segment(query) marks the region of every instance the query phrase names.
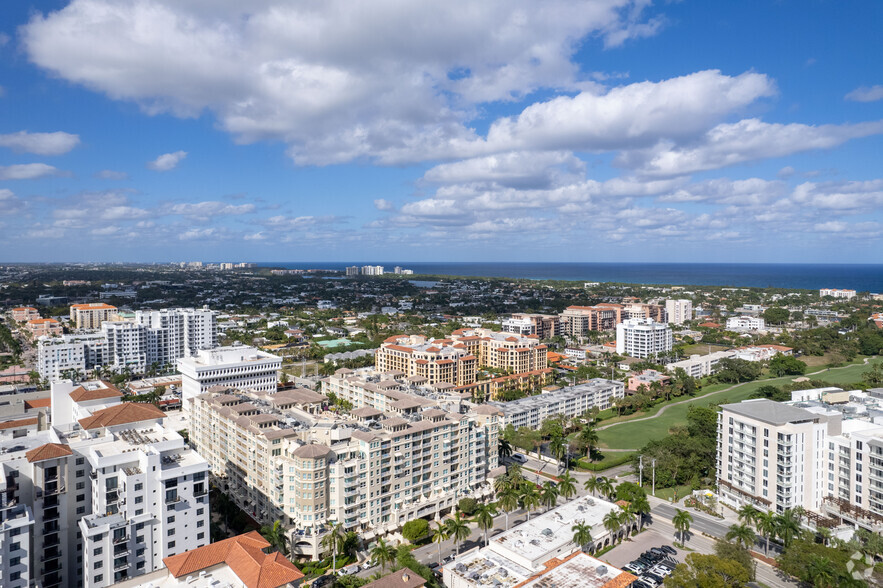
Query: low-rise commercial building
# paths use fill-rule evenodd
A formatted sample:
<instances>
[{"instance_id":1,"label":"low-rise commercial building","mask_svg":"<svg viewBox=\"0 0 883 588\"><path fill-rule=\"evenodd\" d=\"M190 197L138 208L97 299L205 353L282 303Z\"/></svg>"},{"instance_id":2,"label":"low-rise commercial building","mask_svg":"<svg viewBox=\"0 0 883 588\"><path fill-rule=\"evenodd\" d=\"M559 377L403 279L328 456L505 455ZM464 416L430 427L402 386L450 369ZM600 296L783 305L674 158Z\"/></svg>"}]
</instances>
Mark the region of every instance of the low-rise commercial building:
<instances>
[{"instance_id":1,"label":"low-rise commercial building","mask_svg":"<svg viewBox=\"0 0 883 588\"><path fill-rule=\"evenodd\" d=\"M763 318L748 316L741 316L739 317L731 317L727 319L726 325L726 329L731 330L763 330L765 327L765 321Z\"/></svg>"}]
</instances>

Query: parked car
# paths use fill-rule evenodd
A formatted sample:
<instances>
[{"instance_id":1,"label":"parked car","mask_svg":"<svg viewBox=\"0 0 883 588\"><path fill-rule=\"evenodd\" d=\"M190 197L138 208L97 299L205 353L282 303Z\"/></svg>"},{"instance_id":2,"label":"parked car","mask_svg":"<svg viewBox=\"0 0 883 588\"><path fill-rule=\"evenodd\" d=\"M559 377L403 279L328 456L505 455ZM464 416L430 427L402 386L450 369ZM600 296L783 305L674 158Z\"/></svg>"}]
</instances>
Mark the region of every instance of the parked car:
<instances>
[{"instance_id":1,"label":"parked car","mask_svg":"<svg viewBox=\"0 0 883 588\"><path fill-rule=\"evenodd\" d=\"M331 575L325 575L315 578L311 585L314 588L321 588L321 587L331 583L332 579Z\"/></svg>"},{"instance_id":2,"label":"parked car","mask_svg":"<svg viewBox=\"0 0 883 588\"><path fill-rule=\"evenodd\" d=\"M671 546L667 545L664 545L660 547L661 550L670 555L676 555L677 551Z\"/></svg>"}]
</instances>

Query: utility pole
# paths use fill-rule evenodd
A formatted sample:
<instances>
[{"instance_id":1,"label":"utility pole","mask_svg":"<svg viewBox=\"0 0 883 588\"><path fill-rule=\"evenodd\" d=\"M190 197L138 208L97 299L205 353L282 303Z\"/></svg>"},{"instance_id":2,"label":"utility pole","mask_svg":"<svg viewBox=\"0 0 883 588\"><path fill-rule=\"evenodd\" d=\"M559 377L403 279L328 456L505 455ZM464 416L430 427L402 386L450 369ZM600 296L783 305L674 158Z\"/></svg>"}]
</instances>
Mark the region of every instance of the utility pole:
<instances>
[{"instance_id":1,"label":"utility pole","mask_svg":"<svg viewBox=\"0 0 883 588\"><path fill-rule=\"evenodd\" d=\"M651 461L652 469L652 493L655 498L655 474L656 460L654 457Z\"/></svg>"},{"instance_id":2,"label":"utility pole","mask_svg":"<svg viewBox=\"0 0 883 588\"><path fill-rule=\"evenodd\" d=\"M643 455L639 455L639 487L642 487L643 473Z\"/></svg>"}]
</instances>

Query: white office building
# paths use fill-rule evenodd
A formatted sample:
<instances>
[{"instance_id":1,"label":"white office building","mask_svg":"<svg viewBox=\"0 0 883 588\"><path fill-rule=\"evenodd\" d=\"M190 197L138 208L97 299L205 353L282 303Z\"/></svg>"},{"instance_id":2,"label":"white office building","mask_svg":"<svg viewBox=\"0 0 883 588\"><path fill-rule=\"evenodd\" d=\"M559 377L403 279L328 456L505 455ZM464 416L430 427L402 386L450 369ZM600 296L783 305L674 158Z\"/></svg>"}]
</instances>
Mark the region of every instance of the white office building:
<instances>
[{"instance_id":1,"label":"white office building","mask_svg":"<svg viewBox=\"0 0 883 588\"><path fill-rule=\"evenodd\" d=\"M682 324L687 321L692 320L692 301L687 299L673 299L666 301L666 306L667 322L671 324Z\"/></svg>"},{"instance_id":2,"label":"white office building","mask_svg":"<svg viewBox=\"0 0 883 588\"><path fill-rule=\"evenodd\" d=\"M731 317L727 319L726 325L726 329L731 330L763 330L765 327L765 321L763 318L748 316L741 316L739 317Z\"/></svg>"},{"instance_id":3,"label":"white office building","mask_svg":"<svg viewBox=\"0 0 883 588\"><path fill-rule=\"evenodd\" d=\"M652 358L658 355L666 353L673 348L673 336L670 327L664 323L660 323L648 318L636 318L626 320L616 326L616 350L618 354L623 354L638 358Z\"/></svg>"},{"instance_id":4,"label":"white office building","mask_svg":"<svg viewBox=\"0 0 883 588\"><path fill-rule=\"evenodd\" d=\"M199 351L195 357L178 359L178 369L182 376L182 399L185 410L189 410L192 400L213 386L224 386L273 393L277 391L278 375L282 362L282 358L249 346L237 345Z\"/></svg>"}]
</instances>

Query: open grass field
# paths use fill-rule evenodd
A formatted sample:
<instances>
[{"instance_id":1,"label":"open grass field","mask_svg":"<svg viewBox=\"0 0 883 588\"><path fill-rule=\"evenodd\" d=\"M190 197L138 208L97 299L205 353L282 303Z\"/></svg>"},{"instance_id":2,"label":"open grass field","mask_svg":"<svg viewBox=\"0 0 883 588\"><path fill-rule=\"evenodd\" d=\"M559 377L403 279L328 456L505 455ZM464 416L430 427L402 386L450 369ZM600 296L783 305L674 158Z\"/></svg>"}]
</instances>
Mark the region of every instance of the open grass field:
<instances>
[{"instance_id":1,"label":"open grass field","mask_svg":"<svg viewBox=\"0 0 883 588\"><path fill-rule=\"evenodd\" d=\"M732 345L724 345L708 344L699 342L693 345L689 345L685 347L684 352L687 357L691 355L706 355L718 351L732 349Z\"/></svg>"},{"instance_id":2,"label":"open grass field","mask_svg":"<svg viewBox=\"0 0 883 588\"><path fill-rule=\"evenodd\" d=\"M768 384L779 385L791 381L795 376L766 379L741 384L733 387L719 384L705 387L701 393L708 395L688 402L669 405L661 415L645 420L638 420L634 418L598 432L600 448L625 449L639 449L652 439L664 437L673 426L685 424L688 407L693 404L704 406L725 401L730 403L745 400L758 388ZM846 384L859 381L862 373L869 368L864 364L860 363L841 368L835 368L817 373L807 373L808 377L828 382L832 384ZM883 358L873 358L870 363L883 363ZM609 424L605 421L601 426Z\"/></svg>"}]
</instances>

